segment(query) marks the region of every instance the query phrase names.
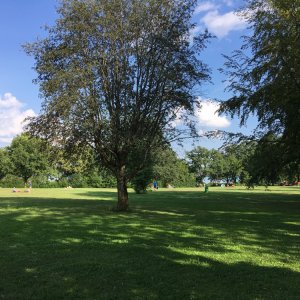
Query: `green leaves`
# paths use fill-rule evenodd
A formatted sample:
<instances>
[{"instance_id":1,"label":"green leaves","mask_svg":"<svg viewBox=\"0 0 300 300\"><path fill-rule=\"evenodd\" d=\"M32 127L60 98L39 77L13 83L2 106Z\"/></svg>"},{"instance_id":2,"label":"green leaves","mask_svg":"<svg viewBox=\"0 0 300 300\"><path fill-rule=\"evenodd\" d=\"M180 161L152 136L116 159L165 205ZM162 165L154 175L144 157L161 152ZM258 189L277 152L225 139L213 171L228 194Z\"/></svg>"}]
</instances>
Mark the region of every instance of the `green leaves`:
<instances>
[{"instance_id":1,"label":"green leaves","mask_svg":"<svg viewBox=\"0 0 300 300\"><path fill-rule=\"evenodd\" d=\"M179 1L182 5L178 5L178 1L163 1L145 0L141 1L119 0L117 1L64 1L59 10L60 16L55 27L50 29L48 38L25 47L28 53L34 57L36 62L35 68L38 74L38 82L44 97L43 114L31 124L31 128L53 139L62 138L64 143L82 141L86 142L108 153L112 151L120 152L132 147L138 140L147 140L151 146L152 137L158 132L166 132L166 126L173 118L180 107L192 110L194 100L193 89L196 85L209 78L207 67L199 60L197 55L203 48L209 38L207 32L198 39L198 47L192 47L186 38L192 25L190 19L195 1ZM115 158L103 156L103 161L111 166ZM46 126L52 123L51 130Z\"/></svg>"},{"instance_id":2,"label":"green leaves","mask_svg":"<svg viewBox=\"0 0 300 300\"><path fill-rule=\"evenodd\" d=\"M28 128L32 134L45 137L50 140L70 149L79 145L88 145L94 148L102 164L109 169L118 177L119 171L130 164L131 174L125 173L124 183L144 167L149 157L147 153L159 146L170 137L169 125L176 117L178 110L182 108L192 113L195 101L194 90L200 83L209 79L207 66L200 60L198 55L210 37L206 32L198 38L194 45L190 44L188 36L193 25L191 21L195 0L143 0L139 1L127 0L101 1L64 0L58 10L59 16L55 26L49 29L49 34L46 39L25 46L25 50L35 58L35 69L38 75L37 82L44 98L42 114L33 120ZM135 164L131 164L131 157L136 153L146 152L140 160L135 160Z\"/></svg>"},{"instance_id":3,"label":"green leaves","mask_svg":"<svg viewBox=\"0 0 300 300\"><path fill-rule=\"evenodd\" d=\"M229 81L229 89L234 95L222 104L220 111L227 112L232 115L237 114L241 117L241 125L244 125L250 115L257 114L259 123L256 134L261 137L259 130L280 136L289 154L287 156L295 159L294 153L300 153L300 139L299 135L300 121L299 115L300 111L300 25L300 3L296 0L289 1L277 0L251 0L248 5L241 13L247 19L252 30L252 35L245 37L241 51L235 51L231 57L226 57L227 61L223 70Z\"/></svg>"},{"instance_id":4,"label":"green leaves","mask_svg":"<svg viewBox=\"0 0 300 300\"><path fill-rule=\"evenodd\" d=\"M0 180L6 176L6 175L11 173L12 171L12 165L7 148L0 148Z\"/></svg>"},{"instance_id":5,"label":"green leaves","mask_svg":"<svg viewBox=\"0 0 300 300\"><path fill-rule=\"evenodd\" d=\"M46 172L49 168L49 154L46 143L41 140L36 138L29 138L28 135L23 134L14 138L9 149L9 154L13 168L13 173L23 178L25 184L29 178L35 175L41 174Z\"/></svg>"}]
</instances>

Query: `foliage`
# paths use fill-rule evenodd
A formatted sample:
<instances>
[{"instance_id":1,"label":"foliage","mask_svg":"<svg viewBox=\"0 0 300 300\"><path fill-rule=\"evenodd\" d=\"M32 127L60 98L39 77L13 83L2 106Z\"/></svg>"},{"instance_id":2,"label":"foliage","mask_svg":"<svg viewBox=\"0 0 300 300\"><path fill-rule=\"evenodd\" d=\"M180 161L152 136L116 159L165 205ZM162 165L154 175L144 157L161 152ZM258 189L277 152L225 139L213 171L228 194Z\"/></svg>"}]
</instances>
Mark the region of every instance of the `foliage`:
<instances>
[{"instance_id":1,"label":"foliage","mask_svg":"<svg viewBox=\"0 0 300 300\"><path fill-rule=\"evenodd\" d=\"M290 183L300 182L300 164L296 161L292 162L288 163L290 164L285 165L282 171L283 183L284 181Z\"/></svg>"},{"instance_id":2,"label":"foliage","mask_svg":"<svg viewBox=\"0 0 300 300\"><path fill-rule=\"evenodd\" d=\"M236 183L239 176L240 176L242 169L242 163L235 155L226 153L224 156L225 165L224 170L224 174L227 183L231 182Z\"/></svg>"},{"instance_id":3,"label":"foliage","mask_svg":"<svg viewBox=\"0 0 300 300\"><path fill-rule=\"evenodd\" d=\"M247 160L252 154L255 148L254 143L247 143L243 143L226 145L223 150L224 155L225 165L224 175L227 183L230 181L236 184L238 179L242 184L246 176L247 170L246 163L247 165Z\"/></svg>"},{"instance_id":4,"label":"foliage","mask_svg":"<svg viewBox=\"0 0 300 300\"><path fill-rule=\"evenodd\" d=\"M24 186L24 180L20 177L11 174L7 174L7 175L3 177L0 181L0 187L5 188L12 188L14 187L19 188L23 188Z\"/></svg>"},{"instance_id":5,"label":"foliage","mask_svg":"<svg viewBox=\"0 0 300 300\"><path fill-rule=\"evenodd\" d=\"M136 177L132 181L132 185L137 193L145 193L147 188L154 180L158 181L159 185L163 187L173 186L174 187L191 186L195 186L195 179L194 174L189 172L188 166L186 162L178 158L176 153L169 147L171 146L165 145L167 146L158 148L154 151L152 151L152 155L148 162L148 166L138 173Z\"/></svg>"},{"instance_id":6,"label":"foliage","mask_svg":"<svg viewBox=\"0 0 300 300\"><path fill-rule=\"evenodd\" d=\"M250 187L254 187L254 185L260 185L289 184L294 184L299 181L300 173L300 167L296 160L287 164L284 156L286 153L286 146L281 142L281 138L271 134L267 134L257 142L243 143L239 145L234 145L232 146L238 150L238 154L241 160L242 166L240 177L240 181Z\"/></svg>"},{"instance_id":7,"label":"foliage","mask_svg":"<svg viewBox=\"0 0 300 300\"><path fill-rule=\"evenodd\" d=\"M257 146L257 142L253 141L243 141L242 143L226 145L224 148L225 153L227 153L232 156L233 155L237 161L235 165L236 167L235 169L233 165L234 174L232 179L233 181L238 177L240 183L245 184L247 185L250 179L250 175L249 173L251 168L251 163L250 161L253 156Z\"/></svg>"},{"instance_id":8,"label":"foliage","mask_svg":"<svg viewBox=\"0 0 300 300\"><path fill-rule=\"evenodd\" d=\"M194 173L196 177L196 181L199 183L203 183L204 179L208 176L208 169L210 161L210 151L207 149L203 147L196 147L196 148L186 153L186 160L187 160L190 172Z\"/></svg>"},{"instance_id":9,"label":"foliage","mask_svg":"<svg viewBox=\"0 0 300 300\"><path fill-rule=\"evenodd\" d=\"M134 151L130 153L128 163L127 169L131 169L135 170L137 161L143 161L145 158L145 152L148 152L147 157L148 156L147 160L144 165L140 170L136 170L136 172L130 182L131 185L134 189L136 193L146 193L147 189L147 188L152 181L154 177L153 171L153 167L155 163L156 156L157 156L160 150L159 151L160 148L156 149L152 149L149 153L148 151L150 150L143 150L143 148L138 148L137 146L137 148L133 150Z\"/></svg>"},{"instance_id":10,"label":"foliage","mask_svg":"<svg viewBox=\"0 0 300 300\"><path fill-rule=\"evenodd\" d=\"M116 188L117 184L115 177L112 175L110 171L102 168L95 168L94 170L87 172L83 173L84 180L86 183L85 187L112 188Z\"/></svg>"},{"instance_id":11,"label":"foliage","mask_svg":"<svg viewBox=\"0 0 300 300\"><path fill-rule=\"evenodd\" d=\"M253 186L255 184L274 185L280 181L280 176L282 172L282 166L283 162L281 158L282 149L278 145L275 137L271 135L266 135L258 144L254 153L249 162L249 171L250 177L248 183L249 186Z\"/></svg>"},{"instance_id":12,"label":"foliage","mask_svg":"<svg viewBox=\"0 0 300 300\"><path fill-rule=\"evenodd\" d=\"M285 154L285 146L279 142L280 138L271 135L267 135L258 142L245 142L238 144L227 145L218 150L209 150L201 147L197 147L186 154L186 160L179 159L174 151L168 146L152 151L146 167L138 172L130 182L130 186L134 188L137 193L145 193L148 186L155 178L159 183L160 187L172 186L177 187L186 186L195 186L196 182L200 183L205 179L210 179L212 184L218 185L222 182L239 184L240 183L252 187L256 185L293 184L299 181L300 171L298 161L291 161L288 165L282 158ZM10 163L12 157L18 157L22 163L20 170L28 170L33 172L33 167L38 168L34 172L34 177L30 177L34 187L64 187L68 186L77 187L117 187L117 182L111 171L101 166L91 148L82 149L78 148L69 158L57 145L53 146L45 145L43 141L35 139L30 139L26 135L15 139L12 146L1 151L3 166L7 158ZM24 186L24 180L20 183L20 171L12 164L3 174L9 170L13 175L6 174L0 182L2 187ZM142 154L135 152L135 156L131 156L128 168L138 160Z\"/></svg>"},{"instance_id":13,"label":"foliage","mask_svg":"<svg viewBox=\"0 0 300 300\"><path fill-rule=\"evenodd\" d=\"M136 193L140 194L142 193L146 193L147 189L147 188L152 181L153 177L153 166L151 166L144 168L142 171L138 172L136 176L131 180L131 184L134 189Z\"/></svg>"},{"instance_id":14,"label":"foliage","mask_svg":"<svg viewBox=\"0 0 300 300\"><path fill-rule=\"evenodd\" d=\"M177 175L172 182L173 186L176 187L195 187L196 183L195 176L194 174L189 172L189 169L187 163L182 159L180 159L177 164L178 171Z\"/></svg>"},{"instance_id":15,"label":"foliage","mask_svg":"<svg viewBox=\"0 0 300 300\"><path fill-rule=\"evenodd\" d=\"M25 183L27 183L28 179L33 176L47 172L49 165L49 158L48 145L43 141L37 138L30 138L27 134L23 134L18 136L13 139L11 144L8 148L9 154L13 168L13 174L17 176L22 177Z\"/></svg>"},{"instance_id":16,"label":"foliage","mask_svg":"<svg viewBox=\"0 0 300 300\"><path fill-rule=\"evenodd\" d=\"M156 149L166 137L172 139L178 136L170 124L176 117L179 109L184 109L191 114L197 101L193 89L209 78L207 68L199 58L199 54L204 47L209 36L206 32L196 37L191 44L189 37L193 25L190 21L196 0L145 0L137 1L127 0L105 1L64 0L58 10L59 16L55 26L49 29L48 37L25 46L25 50L35 58L35 69L38 74L37 82L44 97L43 109L40 115L32 120L30 127L31 132L70 148L75 145L89 145L94 148L103 166L111 170L117 180L118 190L118 209L126 210L128 206L127 182L146 166L151 150ZM137 160L134 167L127 168L131 155L136 152L143 153L143 159Z\"/></svg>"},{"instance_id":17,"label":"foliage","mask_svg":"<svg viewBox=\"0 0 300 300\"><path fill-rule=\"evenodd\" d=\"M248 182L249 176L249 160L255 151L256 143L252 142L244 142L239 144L227 144L222 148L218 150L214 149L209 150L201 147L197 147L186 154L186 158L189 165L189 169L195 173L196 178L199 183L203 183L203 180L209 178L213 183L217 184L221 181L226 181L227 184L240 182L243 183Z\"/></svg>"},{"instance_id":18,"label":"foliage","mask_svg":"<svg viewBox=\"0 0 300 300\"><path fill-rule=\"evenodd\" d=\"M300 36L299 32L300 14L300 2L296 0L287 1L281 0L250 0L246 8L241 11L242 16L248 21L253 32L252 36L246 36L241 50L234 52L233 56L227 58L224 71L229 82L229 90L233 92L233 96L221 105L221 112L230 112L232 116L236 114L241 117L241 125L245 124L247 119L252 113L256 113L259 123L255 136L259 138L266 134L281 137L277 139L278 147L281 143L285 148L285 154L281 158L286 164L293 160L300 164L300 139L299 135L300 121L299 115L300 107Z\"/></svg>"},{"instance_id":19,"label":"foliage","mask_svg":"<svg viewBox=\"0 0 300 300\"><path fill-rule=\"evenodd\" d=\"M93 170L96 166L94 154L91 148L87 147L83 148L74 146L71 151L66 151L61 147L57 145L51 146L51 160L55 174L51 174L60 177L67 177L73 175L73 174L86 173Z\"/></svg>"},{"instance_id":20,"label":"foliage","mask_svg":"<svg viewBox=\"0 0 300 300\"><path fill-rule=\"evenodd\" d=\"M7 148L0 148L0 180L12 172L12 165Z\"/></svg>"},{"instance_id":21,"label":"foliage","mask_svg":"<svg viewBox=\"0 0 300 300\"><path fill-rule=\"evenodd\" d=\"M174 151L170 148L165 148L158 150L156 158L156 162L153 168L154 176L155 179L158 180L163 187L167 187L169 185L178 187L179 186L195 186L195 180L193 175L189 171L188 167L185 161L179 159Z\"/></svg>"},{"instance_id":22,"label":"foliage","mask_svg":"<svg viewBox=\"0 0 300 300\"><path fill-rule=\"evenodd\" d=\"M53 146L51 152L51 159L54 166L54 174L57 173L57 181L60 185L76 187L116 187L116 181L109 170L106 169L101 166L92 148L88 147L73 147L72 152L66 151L58 146Z\"/></svg>"},{"instance_id":23,"label":"foliage","mask_svg":"<svg viewBox=\"0 0 300 300\"><path fill-rule=\"evenodd\" d=\"M225 163L224 157L222 153L220 151L213 149L210 152L210 159L209 172L209 176L210 180L215 181L219 181L223 179L224 179Z\"/></svg>"}]
</instances>

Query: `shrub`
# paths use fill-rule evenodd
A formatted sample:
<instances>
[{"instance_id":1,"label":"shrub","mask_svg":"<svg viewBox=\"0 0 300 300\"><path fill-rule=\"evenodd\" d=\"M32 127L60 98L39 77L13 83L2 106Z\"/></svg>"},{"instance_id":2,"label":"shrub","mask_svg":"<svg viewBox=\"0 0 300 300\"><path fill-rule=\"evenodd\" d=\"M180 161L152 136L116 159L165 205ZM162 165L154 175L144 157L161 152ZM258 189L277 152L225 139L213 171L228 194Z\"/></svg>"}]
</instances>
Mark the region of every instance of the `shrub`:
<instances>
[{"instance_id":1,"label":"shrub","mask_svg":"<svg viewBox=\"0 0 300 300\"><path fill-rule=\"evenodd\" d=\"M22 188L24 187L24 183L23 179L14 175L8 174L0 181L0 186L4 188L11 188L15 187L18 188Z\"/></svg>"}]
</instances>

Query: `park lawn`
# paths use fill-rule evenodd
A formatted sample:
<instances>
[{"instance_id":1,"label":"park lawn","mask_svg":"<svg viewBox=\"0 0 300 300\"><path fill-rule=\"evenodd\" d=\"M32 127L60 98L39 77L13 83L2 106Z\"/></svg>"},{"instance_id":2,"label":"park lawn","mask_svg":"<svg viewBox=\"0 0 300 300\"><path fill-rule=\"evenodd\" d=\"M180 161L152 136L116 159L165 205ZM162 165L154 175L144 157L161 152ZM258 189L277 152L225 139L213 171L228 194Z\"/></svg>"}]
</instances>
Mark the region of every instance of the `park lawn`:
<instances>
[{"instance_id":1,"label":"park lawn","mask_svg":"<svg viewBox=\"0 0 300 300\"><path fill-rule=\"evenodd\" d=\"M263 188L248 190L244 188L211 188L207 194L201 189L163 189L143 195L130 194L131 211L127 213L116 213L111 210L116 201L116 189L33 189L31 193L12 193L10 189L0 189L0 299L186 299L300 299L300 187L272 187L268 192Z\"/></svg>"}]
</instances>

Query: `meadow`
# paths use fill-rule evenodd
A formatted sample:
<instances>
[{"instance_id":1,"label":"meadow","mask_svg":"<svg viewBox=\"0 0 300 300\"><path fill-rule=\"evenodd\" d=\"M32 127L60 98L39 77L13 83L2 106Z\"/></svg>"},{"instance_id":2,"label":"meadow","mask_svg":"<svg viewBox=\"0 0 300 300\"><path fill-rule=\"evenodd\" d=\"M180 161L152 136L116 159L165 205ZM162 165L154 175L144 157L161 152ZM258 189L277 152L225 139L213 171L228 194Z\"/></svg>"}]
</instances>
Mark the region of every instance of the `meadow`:
<instances>
[{"instance_id":1,"label":"meadow","mask_svg":"<svg viewBox=\"0 0 300 300\"><path fill-rule=\"evenodd\" d=\"M31 193L12 193L11 189L0 189L0 299L179 299L300 299L300 187L273 187L266 191L263 187L250 190L239 188L211 188L207 194L202 189L163 189L143 195L138 195L130 192L130 212L118 213L111 211L116 202L116 189L33 189Z\"/></svg>"}]
</instances>

